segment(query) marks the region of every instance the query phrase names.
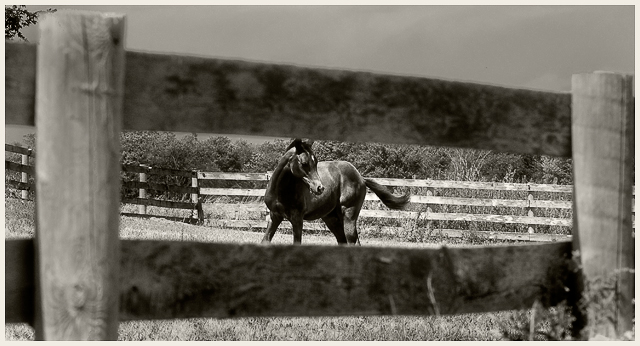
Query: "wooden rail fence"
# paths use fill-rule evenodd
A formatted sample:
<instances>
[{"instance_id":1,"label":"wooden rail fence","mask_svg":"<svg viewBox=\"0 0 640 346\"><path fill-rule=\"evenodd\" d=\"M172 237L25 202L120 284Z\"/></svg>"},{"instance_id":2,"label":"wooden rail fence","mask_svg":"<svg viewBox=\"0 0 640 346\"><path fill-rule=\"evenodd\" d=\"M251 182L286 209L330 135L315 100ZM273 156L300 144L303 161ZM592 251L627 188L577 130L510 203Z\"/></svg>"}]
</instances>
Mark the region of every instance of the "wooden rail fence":
<instances>
[{"instance_id":1,"label":"wooden rail fence","mask_svg":"<svg viewBox=\"0 0 640 346\"><path fill-rule=\"evenodd\" d=\"M435 315L528 308L535 300L547 306L566 299L574 309L573 334L583 338L600 335L617 338L633 328L634 268L635 245L631 227L631 209L634 142L633 77L610 73L574 74L571 94L551 93L428 79L124 51L124 15L60 11L41 19L39 45L5 42L5 124L37 125L38 162L36 170L37 231L34 240L5 241L5 321L33 324L37 339L116 339L119 320L197 317L276 316L403 314ZM161 241L119 241L119 132L125 129L252 134L270 136L455 146L573 157L574 168L573 240L553 243L498 247L421 249L324 246L209 244ZM607 304L614 312L601 319L602 305L589 303L585 311L577 306L584 286L611 273L618 275ZM576 273L570 263L578 261L582 270Z\"/></svg>"},{"instance_id":2,"label":"wooden rail fence","mask_svg":"<svg viewBox=\"0 0 640 346\"><path fill-rule=\"evenodd\" d=\"M371 218L384 218L414 220L455 221L485 222L528 225L527 233L503 232L478 232L493 239L535 241L555 241L572 238L569 234L536 234L536 226L545 225L572 227L572 218L568 218L535 216L535 209L550 209L571 210L573 201L569 200L546 200L534 199L534 194L542 192L568 195L573 193L573 185L534 184L489 182L471 182L417 179L405 179L371 178L377 183L388 186L422 188L427 190L427 195L411 195L410 203L428 206L420 211L392 211L381 206L382 210L364 207L360 214L362 219ZM518 191L527 193L526 199L505 199L434 196L432 192L443 189L451 189L509 191ZM477 214L446 212L437 213L432 210L437 205L444 206L505 207L526 209L527 216L504 214ZM271 173L244 173L198 172L198 180L267 181ZM253 197L257 199L264 196L266 189L218 188L202 188L200 192L203 197L212 196ZM238 213L242 211L261 212L267 215L269 211L262 201L255 203L216 203L216 206L234 210ZM215 222L226 227L245 227L264 228L266 224L263 220L251 219L220 219ZM467 230L438 228L431 226L429 230L452 237L461 237ZM327 230L323 223L305 223L303 227L310 230ZM367 193L365 201L378 201L378 197L372 193ZM398 232L401 228L393 227L385 227L389 232ZM287 229L289 224L285 223L280 226ZM633 188L632 195L636 194ZM634 221L631 227L635 227Z\"/></svg>"},{"instance_id":3,"label":"wooden rail fence","mask_svg":"<svg viewBox=\"0 0 640 346\"><path fill-rule=\"evenodd\" d=\"M436 189L456 189L521 191L528 192L527 198L522 200L506 199L472 198L449 197L428 195L412 195L409 203L429 206L418 211L392 211L380 206L378 210L365 206L361 212L361 219L372 218L382 218L416 220L462 221L527 224L529 228L527 233L503 232L479 232L493 239L504 239L534 241L555 241L565 239L570 239L570 235L560 234L535 234L535 225L551 225L571 227L572 223L571 218L534 217L532 208L572 209L572 201L534 200L532 193L541 192L572 193L572 186L536 184L490 183L408 179L395 179L373 178L375 182L388 186L422 188L432 192ZM258 199L264 195L266 189L219 188L203 188L199 191L203 197L216 196L254 197L257 203L216 203L216 207L235 211L236 215L242 212L261 212L268 216L268 208ZM508 215L476 214L446 212L434 213L431 208L437 205L448 206L507 207L528 209L528 216ZM268 181L270 173L242 173L198 172L198 180ZM236 217L231 219L210 220L223 227L243 227L264 228L266 224L263 219L250 218L240 219ZM428 230L452 237L461 237L466 230L436 228L432 227ZM314 230L327 230L323 223L304 223L303 228ZM368 192L364 200L377 201L378 197ZM398 232L402 228L394 227L384 227L387 232ZM280 227L287 228L289 224L285 223Z\"/></svg>"},{"instance_id":4,"label":"wooden rail fence","mask_svg":"<svg viewBox=\"0 0 640 346\"><path fill-rule=\"evenodd\" d=\"M140 165L122 165L122 172L138 173L139 181L123 181L122 186L126 188L131 188L139 190L138 198L126 198L122 199L122 203L134 204L138 205L138 213L122 213L122 215L131 216L159 217L193 223L201 223L205 220L202 206L202 202L199 197L200 189L198 185L197 172L173 169L151 167ZM188 187L176 185L152 183L147 182L147 175L151 174L166 176L177 176L191 178L191 186ZM147 198L146 190L151 190L172 192L190 194L190 202L182 202L153 199ZM191 210L191 214L189 218L172 217L168 216L151 215L147 214L146 206L154 206L166 208L183 209Z\"/></svg>"},{"instance_id":5,"label":"wooden rail fence","mask_svg":"<svg viewBox=\"0 0 640 346\"><path fill-rule=\"evenodd\" d=\"M21 163L17 163L5 160L5 169L22 173L20 181L9 179L5 179L5 183L6 185L21 191L21 199L28 199L29 191L33 191L34 187L29 181L29 176L34 176L34 171L32 165L30 165L29 158L35 158L35 153L30 149L12 145L5 144L5 151L16 153L21 155Z\"/></svg>"},{"instance_id":6,"label":"wooden rail fence","mask_svg":"<svg viewBox=\"0 0 640 346\"><path fill-rule=\"evenodd\" d=\"M139 206L138 213L129 213L123 212L122 215L129 216L158 217L191 223L202 223L204 219L202 204L199 198L199 188L195 171L190 171L151 167L139 165L121 165L122 172L138 173L139 181L122 181L122 186L126 188L139 189L139 198L122 198L121 203L135 204ZM34 150L13 145L5 144L5 151L22 154L22 165L5 159L5 169L21 173L23 178L20 182L10 179L5 179L7 186L14 189L22 191L21 199L28 199L28 192L36 190L34 184L29 183L29 176L34 176L34 168L25 157L35 158ZM179 176L191 178L191 186L187 187L177 185L152 183L145 181L149 174L168 176ZM163 191L190 194L190 202L181 202L147 198L147 190ZM182 209L191 210L191 215L187 218L148 214L146 209L148 205L166 208Z\"/></svg>"},{"instance_id":7,"label":"wooden rail fence","mask_svg":"<svg viewBox=\"0 0 640 346\"><path fill-rule=\"evenodd\" d=\"M508 232L476 232L491 239L533 241L555 241L572 238L570 234L560 234L536 233L536 226L543 225L561 226L571 228L572 218L545 217L535 216L534 210L542 208L549 209L571 210L572 200L535 200L532 194L540 192L550 192L564 195L573 193L573 186L567 185L503 183L495 182L471 182L413 179L401 179L373 178L374 181L386 186L422 188L432 193L427 195L411 195L410 203L429 206L418 211L398 211L363 208L361 218L381 218L413 220L485 222L528 225L528 233ZM139 190L139 198L122 198L121 203L137 204L139 208L137 213L120 213L126 216L160 217L173 220L194 223L204 223L203 204L209 204L202 198L223 196L254 197L255 203L214 203L216 208L232 210L235 216L207 220L210 225L241 228L265 228L269 211L260 199L264 196L265 189L222 188L201 188L202 181L238 181L267 182L271 172L253 173L202 172L160 168L141 165L122 165L122 172L137 173L140 181L122 181L123 187ZM449 197L432 195L435 190L454 189L508 191L518 191L528 193L526 199L505 199ZM502 207L525 209L528 215L490 214L477 214L446 212L433 212L433 208L438 205L445 206ZM192 186L188 187L176 185L152 183L146 181L148 174L163 176L173 176L190 177ZM190 194L191 202L179 202L147 198L147 190L163 191ZM193 211L189 218L147 214L147 205L167 208L184 209ZM467 230L436 227L431 224L423 231L451 237L462 237ZM33 172L32 166L22 166L6 161L6 169L23 172ZM6 145L5 151L19 153L30 152L34 158L32 150L16 146ZM305 223L304 228L308 230L329 230L321 223ZM236 215L245 212L263 213L262 217L240 218ZM364 199L368 201L377 201L379 197L369 192ZM403 227L384 227L385 232L399 232ZM28 186L11 184L17 189L32 188ZM287 228L286 222L282 227Z\"/></svg>"}]
</instances>

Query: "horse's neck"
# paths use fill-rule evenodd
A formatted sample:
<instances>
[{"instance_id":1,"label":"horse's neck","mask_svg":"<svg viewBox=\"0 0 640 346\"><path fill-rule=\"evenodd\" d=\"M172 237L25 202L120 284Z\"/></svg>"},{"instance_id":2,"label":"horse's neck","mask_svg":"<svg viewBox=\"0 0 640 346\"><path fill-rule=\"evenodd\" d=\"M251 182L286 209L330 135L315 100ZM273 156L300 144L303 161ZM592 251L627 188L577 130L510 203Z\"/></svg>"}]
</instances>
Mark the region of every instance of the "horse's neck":
<instances>
[{"instance_id":1,"label":"horse's neck","mask_svg":"<svg viewBox=\"0 0 640 346\"><path fill-rule=\"evenodd\" d=\"M268 193L273 195L277 195L279 183L288 170L289 169L285 169L288 165L290 158L295 154L295 150L290 150L285 153L280 159L270 179L268 186Z\"/></svg>"}]
</instances>

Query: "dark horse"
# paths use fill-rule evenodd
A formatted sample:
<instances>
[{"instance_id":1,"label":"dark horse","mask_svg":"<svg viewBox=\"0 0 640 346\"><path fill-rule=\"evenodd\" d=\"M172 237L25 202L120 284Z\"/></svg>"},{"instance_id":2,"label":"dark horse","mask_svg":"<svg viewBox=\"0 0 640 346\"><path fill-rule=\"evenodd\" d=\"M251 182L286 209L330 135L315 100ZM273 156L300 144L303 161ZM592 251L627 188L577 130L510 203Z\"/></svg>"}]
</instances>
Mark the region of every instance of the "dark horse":
<instances>
[{"instance_id":1,"label":"dark horse","mask_svg":"<svg viewBox=\"0 0 640 346\"><path fill-rule=\"evenodd\" d=\"M345 161L332 161L318 162L311 148L311 144L296 138L286 149L268 183L265 195L265 202L270 211L270 218L262 242L267 243L271 241L279 225L286 218L292 223L294 243L301 243L303 220L313 220L321 218L340 244L360 244L356 227L356 222L366 195L366 187L370 188L386 206L392 209L401 209L409 202L409 195L397 196L393 195L382 186L360 175L353 165Z\"/></svg>"}]
</instances>

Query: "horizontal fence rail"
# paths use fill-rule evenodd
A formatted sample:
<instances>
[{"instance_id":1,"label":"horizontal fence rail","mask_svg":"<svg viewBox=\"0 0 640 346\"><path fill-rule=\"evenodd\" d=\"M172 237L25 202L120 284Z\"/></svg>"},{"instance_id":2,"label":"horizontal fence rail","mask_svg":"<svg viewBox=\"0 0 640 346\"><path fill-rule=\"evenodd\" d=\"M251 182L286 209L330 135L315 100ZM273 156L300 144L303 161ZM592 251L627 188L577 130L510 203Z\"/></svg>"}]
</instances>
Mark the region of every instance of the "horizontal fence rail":
<instances>
[{"instance_id":1,"label":"horizontal fence rail","mask_svg":"<svg viewBox=\"0 0 640 346\"><path fill-rule=\"evenodd\" d=\"M408 218L412 219L431 220L467 221L481 221L503 223L512 223L533 224L546 225L571 226L571 219L534 217L507 215L493 215L477 214L455 213L442 213L414 212L377 210L373 211L367 210L363 210L361 215L367 217L381 217L397 219L404 219Z\"/></svg>"},{"instance_id":2,"label":"horizontal fence rail","mask_svg":"<svg viewBox=\"0 0 640 346\"><path fill-rule=\"evenodd\" d=\"M504 247L417 249L307 245L294 247L282 245L224 244L181 242L122 240L121 245L119 288L121 321L133 320L210 317L362 315L442 315L530 308L536 299L547 307L567 298L571 291L565 282L571 275L568 259L571 255L571 242L564 242ZM6 242L6 257L13 265L6 268L6 321L33 323L33 309L33 246L33 240L17 240Z\"/></svg>"},{"instance_id":3,"label":"horizontal fence rail","mask_svg":"<svg viewBox=\"0 0 640 346\"><path fill-rule=\"evenodd\" d=\"M189 171L176 169L162 168L152 167L141 165L122 165L122 171L126 172L151 174L160 175L178 176L187 177L191 177L195 174L193 171Z\"/></svg>"},{"instance_id":4,"label":"horizontal fence rail","mask_svg":"<svg viewBox=\"0 0 640 346\"><path fill-rule=\"evenodd\" d=\"M136 52L128 51L126 55L123 128L127 130L150 130L238 134L280 137L308 137L318 139L452 146L567 157L571 156L570 128L571 120L570 94L517 89L444 80L258 63L251 62ZM36 44L5 42L6 124L34 126L35 65ZM211 79L230 81L223 84L211 83Z\"/></svg>"},{"instance_id":5,"label":"horizontal fence rail","mask_svg":"<svg viewBox=\"0 0 640 346\"><path fill-rule=\"evenodd\" d=\"M9 187L17 190L28 191L35 191L35 188L33 184L20 182L13 180L8 179L10 180L5 180L5 184Z\"/></svg>"},{"instance_id":6,"label":"horizontal fence rail","mask_svg":"<svg viewBox=\"0 0 640 346\"><path fill-rule=\"evenodd\" d=\"M6 169L18 172L23 172L32 175L34 174L34 170L33 166L16 163L8 161L5 161L5 169Z\"/></svg>"},{"instance_id":7,"label":"horizontal fence rail","mask_svg":"<svg viewBox=\"0 0 640 346\"><path fill-rule=\"evenodd\" d=\"M131 198L127 199L123 199L121 203L126 203L133 204L154 206L166 208L187 209L195 209L195 205L190 202L180 202L160 200L140 198Z\"/></svg>"},{"instance_id":8,"label":"horizontal fence rail","mask_svg":"<svg viewBox=\"0 0 640 346\"><path fill-rule=\"evenodd\" d=\"M16 153L18 154L27 155L33 158L35 158L35 152L31 149L18 146L15 145L5 144L5 151Z\"/></svg>"},{"instance_id":9,"label":"horizontal fence rail","mask_svg":"<svg viewBox=\"0 0 640 346\"><path fill-rule=\"evenodd\" d=\"M165 184L153 183L134 181L126 181L122 183L122 187L128 188L143 189L147 189L159 191L163 191L183 193L198 193L199 189L196 187L187 187L175 185Z\"/></svg>"},{"instance_id":10,"label":"horizontal fence rail","mask_svg":"<svg viewBox=\"0 0 640 346\"><path fill-rule=\"evenodd\" d=\"M490 182L475 182L425 179L406 179L384 178L369 178L382 185L391 186L418 187L449 188L496 190L529 191L552 192L557 192L572 193L572 185L563 185L510 183ZM198 178L204 180L211 180L268 181L272 172L260 173L236 173L214 172L198 172Z\"/></svg>"},{"instance_id":11,"label":"horizontal fence rail","mask_svg":"<svg viewBox=\"0 0 640 346\"><path fill-rule=\"evenodd\" d=\"M470 198L451 197L429 196L412 195L410 198L410 203L427 204L454 205L479 206L495 206L523 208L527 207L536 208L545 208L572 209L571 201L518 200L504 199ZM201 194L205 195L224 196L236 196L259 197L264 196L266 189L252 189L230 188L201 188ZM366 201L376 201L380 199L374 193L367 193L365 197ZM371 179L377 182L378 179Z\"/></svg>"}]
</instances>

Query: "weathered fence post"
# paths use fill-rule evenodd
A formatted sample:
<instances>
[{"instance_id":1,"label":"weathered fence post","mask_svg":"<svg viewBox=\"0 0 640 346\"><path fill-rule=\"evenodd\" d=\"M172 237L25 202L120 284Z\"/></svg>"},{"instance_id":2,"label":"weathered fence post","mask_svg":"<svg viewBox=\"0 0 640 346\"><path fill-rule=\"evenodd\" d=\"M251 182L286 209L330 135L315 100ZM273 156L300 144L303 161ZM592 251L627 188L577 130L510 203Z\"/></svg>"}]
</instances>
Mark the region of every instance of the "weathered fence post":
<instances>
[{"instance_id":1,"label":"weathered fence post","mask_svg":"<svg viewBox=\"0 0 640 346\"><path fill-rule=\"evenodd\" d=\"M198 187L198 182L197 171L193 171L193 174L191 180L191 187L196 188ZM198 201L198 193L195 192L191 194L191 202L193 203L197 203Z\"/></svg>"},{"instance_id":2,"label":"weathered fence post","mask_svg":"<svg viewBox=\"0 0 640 346\"><path fill-rule=\"evenodd\" d=\"M29 165L29 156L26 154L21 154L21 163L24 165ZM28 173L22 172L21 175L21 182L25 184L28 184ZM21 198L24 200L28 200L29 190L22 190L21 193ZM28 150L31 151L31 149Z\"/></svg>"},{"instance_id":3,"label":"weathered fence post","mask_svg":"<svg viewBox=\"0 0 640 346\"><path fill-rule=\"evenodd\" d=\"M531 187L528 183L527 188L528 192L527 199L527 205L526 210L528 218L529 217L534 217L534 214L532 206L534 199L533 194L531 190ZM527 231L529 235L529 239L531 239L531 235L535 233L535 231L532 224L529 224L527 230Z\"/></svg>"},{"instance_id":4,"label":"weathered fence post","mask_svg":"<svg viewBox=\"0 0 640 346\"><path fill-rule=\"evenodd\" d=\"M138 214L146 215L146 205L142 204L138 204ZM139 174L139 182L144 183L148 182L147 181L147 177L146 173L142 172L140 173ZM146 189L144 188L139 188L139 198L142 199L146 199ZM139 166L143 166L145 165L141 165Z\"/></svg>"},{"instance_id":5,"label":"weathered fence post","mask_svg":"<svg viewBox=\"0 0 640 346\"><path fill-rule=\"evenodd\" d=\"M119 144L121 127L124 83L124 16L80 11L59 11L43 18L40 24L40 40L37 57L36 101L37 144L39 155L36 167L37 216L36 247L36 310L34 326L37 339L54 340L97 340L117 338L119 301L119 238L120 157Z\"/></svg>"},{"instance_id":6,"label":"weathered fence post","mask_svg":"<svg viewBox=\"0 0 640 346\"><path fill-rule=\"evenodd\" d=\"M434 222L433 220L428 220L427 222L427 226L428 232L430 235L433 231L434 227ZM427 189L426 195L429 197L433 197L435 194L435 190L432 186L428 186ZM426 217L428 218L433 211L432 207L436 205L432 204L427 204L426 207Z\"/></svg>"},{"instance_id":7,"label":"weathered fence post","mask_svg":"<svg viewBox=\"0 0 640 346\"><path fill-rule=\"evenodd\" d=\"M197 191L191 194L191 202L195 204L195 208L192 211L192 217L196 218L200 223L204 222L204 215L202 205L199 194L199 186L198 177L199 171L193 171L192 182L191 186Z\"/></svg>"},{"instance_id":8,"label":"weathered fence post","mask_svg":"<svg viewBox=\"0 0 640 346\"><path fill-rule=\"evenodd\" d=\"M582 335L589 338L599 335L618 338L633 328L634 308L632 301L634 297L634 239L632 233L632 189L634 146L634 118L633 77L610 73L575 74L572 79L572 137L574 180L574 249L578 250L584 277L583 298L587 298L587 330ZM618 280L612 284L607 284L605 279L613 277ZM594 296L595 291L606 297L599 301Z\"/></svg>"}]
</instances>

